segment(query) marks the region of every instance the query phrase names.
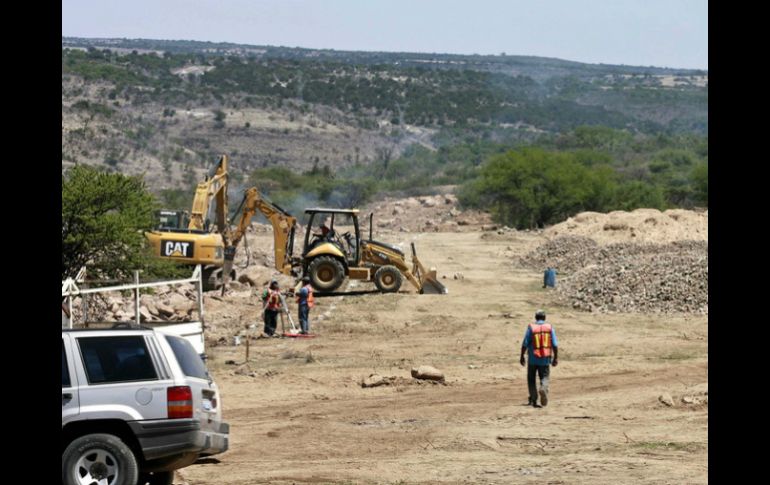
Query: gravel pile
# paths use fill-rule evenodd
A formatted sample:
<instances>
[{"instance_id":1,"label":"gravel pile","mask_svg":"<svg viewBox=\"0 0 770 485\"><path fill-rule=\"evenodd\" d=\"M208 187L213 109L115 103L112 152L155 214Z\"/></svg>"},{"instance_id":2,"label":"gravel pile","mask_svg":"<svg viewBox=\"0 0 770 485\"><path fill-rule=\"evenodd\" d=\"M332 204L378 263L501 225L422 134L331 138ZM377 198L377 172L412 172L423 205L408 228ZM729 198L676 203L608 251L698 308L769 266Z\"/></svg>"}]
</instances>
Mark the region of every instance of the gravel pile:
<instances>
[{"instance_id":1,"label":"gravel pile","mask_svg":"<svg viewBox=\"0 0 770 485\"><path fill-rule=\"evenodd\" d=\"M542 270L549 266L555 267L560 273L555 294L556 300L560 303L579 310L605 312L650 313L708 313L708 241L678 241L664 244L623 242L600 246L592 239L579 236L563 236L545 243L518 260L525 267Z\"/></svg>"},{"instance_id":2,"label":"gravel pile","mask_svg":"<svg viewBox=\"0 0 770 485\"><path fill-rule=\"evenodd\" d=\"M556 290L557 300L576 309L603 312L650 313L708 313L708 263L707 244L699 245L681 245L673 244L662 246L656 253L649 248L625 248L626 252L620 252L610 256L609 250L597 263L579 270L568 278L561 279Z\"/></svg>"},{"instance_id":3,"label":"gravel pile","mask_svg":"<svg viewBox=\"0 0 770 485\"><path fill-rule=\"evenodd\" d=\"M599 248L595 240L582 236L562 236L549 241L524 256L519 258L518 263L523 266L534 269L543 270L547 267L556 268L559 273L570 273L587 265Z\"/></svg>"}]
</instances>

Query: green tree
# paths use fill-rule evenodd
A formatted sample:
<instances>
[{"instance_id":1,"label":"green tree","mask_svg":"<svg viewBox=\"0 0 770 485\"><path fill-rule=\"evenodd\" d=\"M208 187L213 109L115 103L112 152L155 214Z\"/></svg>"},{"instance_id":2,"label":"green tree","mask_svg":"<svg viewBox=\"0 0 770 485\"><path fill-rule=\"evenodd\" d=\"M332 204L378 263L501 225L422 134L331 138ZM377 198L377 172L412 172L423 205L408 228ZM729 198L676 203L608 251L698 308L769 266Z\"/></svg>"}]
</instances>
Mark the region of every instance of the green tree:
<instances>
[{"instance_id":1,"label":"green tree","mask_svg":"<svg viewBox=\"0 0 770 485\"><path fill-rule=\"evenodd\" d=\"M647 208L666 209L666 204L665 197L661 187L638 181L631 181L623 184L618 188L615 194L614 209L630 211L639 208Z\"/></svg>"},{"instance_id":2,"label":"green tree","mask_svg":"<svg viewBox=\"0 0 770 485\"><path fill-rule=\"evenodd\" d=\"M168 264L152 257L145 247L145 239L142 231L152 228L153 222L154 198L147 191L140 177L130 177L116 173L107 173L88 166L77 165L62 177L62 279L75 275L82 266L87 265L91 274L100 277L128 277L132 270L144 269L153 274L174 273Z\"/></svg>"},{"instance_id":3,"label":"green tree","mask_svg":"<svg viewBox=\"0 0 770 485\"><path fill-rule=\"evenodd\" d=\"M692 172L692 178L695 188L695 197L697 202L708 206L708 162L704 162L695 166Z\"/></svg>"},{"instance_id":4,"label":"green tree","mask_svg":"<svg viewBox=\"0 0 770 485\"><path fill-rule=\"evenodd\" d=\"M592 170L579 163L573 154L552 152L534 148L524 148L493 157L481 168L480 176L461 192L461 200L464 204L477 205L490 208L496 220L520 228L533 228L556 222L582 210L603 210L612 199L614 182L611 170L604 168Z\"/></svg>"}]
</instances>

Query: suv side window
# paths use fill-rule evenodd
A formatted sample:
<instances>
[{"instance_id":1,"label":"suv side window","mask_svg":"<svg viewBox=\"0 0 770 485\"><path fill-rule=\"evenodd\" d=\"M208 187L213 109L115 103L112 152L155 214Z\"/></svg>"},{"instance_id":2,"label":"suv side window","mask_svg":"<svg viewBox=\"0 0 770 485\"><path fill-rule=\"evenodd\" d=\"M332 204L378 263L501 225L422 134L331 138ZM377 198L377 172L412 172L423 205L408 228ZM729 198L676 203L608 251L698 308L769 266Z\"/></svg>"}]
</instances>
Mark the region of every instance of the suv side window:
<instances>
[{"instance_id":1,"label":"suv side window","mask_svg":"<svg viewBox=\"0 0 770 485\"><path fill-rule=\"evenodd\" d=\"M77 339L89 383L93 384L157 379L157 375L143 336L121 336L119 337L82 337Z\"/></svg>"},{"instance_id":2,"label":"suv side window","mask_svg":"<svg viewBox=\"0 0 770 485\"><path fill-rule=\"evenodd\" d=\"M193 377L203 379L209 379L207 370L202 360L188 341L182 338L168 335L164 335L180 365L184 374L188 377Z\"/></svg>"},{"instance_id":3,"label":"suv side window","mask_svg":"<svg viewBox=\"0 0 770 485\"><path fill-rule=\"evenodd\" d=\"M62 340L62 387L70 387L70 377L69 373L68 366L64 344L64 341Z\"/></svg>"}]
</instances>

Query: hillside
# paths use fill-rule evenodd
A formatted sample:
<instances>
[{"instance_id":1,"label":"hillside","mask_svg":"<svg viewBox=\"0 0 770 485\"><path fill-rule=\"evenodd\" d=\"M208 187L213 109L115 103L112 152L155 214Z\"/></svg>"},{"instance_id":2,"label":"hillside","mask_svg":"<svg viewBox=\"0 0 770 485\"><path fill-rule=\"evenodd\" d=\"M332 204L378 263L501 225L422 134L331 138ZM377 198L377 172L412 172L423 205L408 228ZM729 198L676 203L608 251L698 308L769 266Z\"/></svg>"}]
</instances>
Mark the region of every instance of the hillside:
<instances>
[{"instance_id":1,"label":"hillside","mask_svg":"<svg viewBox=\"0 0 770 485\"><path fill-rule=\"evenodd\" d=\"M480 140L513 144L591 124L649 134L708 134L708 100L707 73L700 71L588 64L525 56L462 56L442 54L351 52L179 41L62 38L62 169L79 162L106 166L125 173L144 173L152 190L185 189L200 178L217 153L229 153L234 161L236 180L245 178L253 169L279 165L304 172L317 165L338 169L388 162L398 158L415 145L433 149Z\"/></svg>"}]
</instances>

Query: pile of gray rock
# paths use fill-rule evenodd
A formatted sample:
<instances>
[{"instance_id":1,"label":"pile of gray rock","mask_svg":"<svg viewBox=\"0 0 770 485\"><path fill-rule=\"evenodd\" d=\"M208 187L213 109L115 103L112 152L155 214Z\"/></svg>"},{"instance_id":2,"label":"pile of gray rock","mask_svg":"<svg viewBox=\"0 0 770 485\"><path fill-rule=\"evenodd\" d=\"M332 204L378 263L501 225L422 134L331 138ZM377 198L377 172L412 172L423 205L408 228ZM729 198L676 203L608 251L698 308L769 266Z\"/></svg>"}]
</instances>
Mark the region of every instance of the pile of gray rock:
<instances>
[{"instance_id":1,"label":"pile of gray rock","mask_svg":"<svg viewBox=\"0 0 770 485\"><path fill-rule=\"evenodd\" d=\"M560 273L571 272L584 267L591 261L598 248L598 244L592 239L582 236L562 236L551 240L541 245L526 255L519 258L518 263L522 266L534 269L544 269L548 267L556 268Z\"/></svg>"},{"instance_id":2,"label":"pile of gray rock","mask_svg":"<svg viewBox=\"0 0 770 485\"><path fill-rule=\"evenodd\" d=\"M592 239L576 236L567 236L552 240L522 258L519 262L528 267L541 270L550 265L560 271L555 297L558 302L579 310L603 312L648 313L708 313L708 243L704 241L680 241L664 244L639 244L626 242L599 246Z\"/></svg>"}]
</instances>

